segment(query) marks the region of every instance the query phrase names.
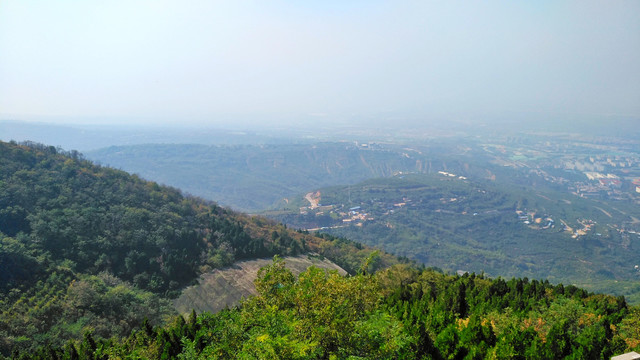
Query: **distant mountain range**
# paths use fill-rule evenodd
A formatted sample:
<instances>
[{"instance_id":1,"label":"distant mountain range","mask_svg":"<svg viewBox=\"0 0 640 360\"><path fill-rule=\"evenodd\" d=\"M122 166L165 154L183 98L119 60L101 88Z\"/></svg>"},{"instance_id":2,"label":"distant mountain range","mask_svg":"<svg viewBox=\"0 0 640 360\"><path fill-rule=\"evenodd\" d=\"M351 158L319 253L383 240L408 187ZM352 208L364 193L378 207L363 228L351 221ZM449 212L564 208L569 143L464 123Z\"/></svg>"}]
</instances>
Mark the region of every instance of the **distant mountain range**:
<instances>
[{"instance_id":1,"label":"distant mountain range","mask_svg":"<svg viewBox=\"0 0 640 360\"><path fill-rule=\"evenodd\" d=\"M400 172L432 172L457 165L453 161L449 164L443 164L442 160L434 163L429 153L425 155L396 146L379 144L346 142L336 143L219 146L195 145L154 145L118 146L87 152L86 156L95 161L138 174L142 177L180 188L189 193L209 199L213 199L223 205L244 211L255 212L269 208L289 197L312 188L341 184L353 183L374 177L390 176Z\"/></svg>"}]
</instances>

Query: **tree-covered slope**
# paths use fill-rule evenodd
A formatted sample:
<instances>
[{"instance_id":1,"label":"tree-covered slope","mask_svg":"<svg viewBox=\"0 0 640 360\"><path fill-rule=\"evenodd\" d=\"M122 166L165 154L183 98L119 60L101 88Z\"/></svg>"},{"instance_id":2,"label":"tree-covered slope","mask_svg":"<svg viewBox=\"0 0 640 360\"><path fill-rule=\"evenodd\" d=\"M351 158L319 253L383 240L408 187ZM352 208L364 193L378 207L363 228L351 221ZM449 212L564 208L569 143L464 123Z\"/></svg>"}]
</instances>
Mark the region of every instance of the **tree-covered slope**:
<instances>
[{"instance_id":1,"label":"tree-covered slope","mask_svg":"<svg viewBox=\"0 0 640 360\"><path fill-rule=\"evenodd\" d=\"M70 342L63 347L43 347L32 353L23 355L23 359L73 358L78 359L118 359L122 358L169 359L471 359L608 359L612 356L640 348L640 313L638 308L629 308L622 297L592 294L572 286L552 285L547 282L524 279L490 279L477 275L452 276L405 266L397 266L372 274L365 272L347 278L312 267L296 277L277 258L272 264L262 269L256 282L259 295L248 299L240 307L213 314L191 315L186 319L179 315L168 327L152 327L146 324L123 341L97 341L88 333L82 341Z\"/></svg>"},{"instance_id":2,"label":"tree-covered slope","mask_svg":"<svg viewBox=\"0 0 640 360\"><path fill-rule=\"evenodd\" d=\"M75 152L65 152L40 144L0 143L0 356L28 359L164 359L175 358L396 359L503 359L601 359L630 350L640 351L640 311L627 305L623 297L592 294L574 286L553 285L546 281L493 279L475 275L453 276L408 265L389 266L399 261L386 253L371 253L371 248L328 235L314 236L304 231L293 231L271 220L238 214L203 200L184 196L177 190L146 181L117 170L94 165ZM202 273L243 259L313 251L334 261L352 275L344 277L312 267L296 277L278 260L261 271L255 284L259 294L236 308L184 318L176 314L170 300Z\"/></svg>"},{"instance_id":3,"label":"tree-covered slope","mask_svg":"<svg viewBox=\"0 0 640 360\"><path fill-rule=\"evenodd\" d=\"M29 148L2 143L0 147L0 231L7 237L11 237L15 247L26 246L30 256L3 258L3 290L31 283L51 264L64 259L71 271L96 273L107 271L142 288L158 293L176 290L193 279L202 264L217 266L231 263L233 259L270 255L284 250L286 245L297 246L295 242L288 244L277 244L261 239L252 239L230 212L212 203L185 197L178 190L160 186L120 171L94 165L75 154L66 155L57 154L54 148L37 146ZM28 273L16 271L25 268L22 264L30 264Z\"/></svg>"},{"instance_id":4,"label":"tree-covered slope","mask_svg":"<svg viewBox=\"0 0 640 360\"><path fill-rule=\"evenodd\" d=\"M124 336L147 318L154 325L160 324L174 311L168 299L178 295L181 289L195 280L203 272L232 264L236 260L271 256L275 254L289 255L311 250L336 260L344 269L354 269L369 250L348 241L329 237L321 238L290 230L271 221L241 215L200 199L183 196L179 190L159 185L114 169L94 165L76 152L65 152L55 148L32 143L22 144L0 142L0 352L6 354L13 349L27 348L48 342L57 344L91 330L98 337ZM385 254L383 262L392 258Z\"/></svg>"},{"instance_id":5,"label":"tree-covered slope","mask_svg":"<svg viewBox=\"0 0 640 360\"><path fill-rule=\"evenodd\" d=\"M544 278L555 283L561 282L575 284L590 290L628 296L631 302L640 304L640 271L635 267L640 246L637 236L620 231L620 225L629 217L620 211L620 204L615 206L547 188L523 188L507 181L479 179L475 177L457 176L444 172L440 174L405 174L387 178L372 179L353 185L313 189L322 205L313 209L303 194L290 200L288 211L278 210L266 214L293 227L309 229L324 227L322 231L345 237L451 272L462 270L479 273L484 272L492 276Z\"/></svg>"}]
</instances>

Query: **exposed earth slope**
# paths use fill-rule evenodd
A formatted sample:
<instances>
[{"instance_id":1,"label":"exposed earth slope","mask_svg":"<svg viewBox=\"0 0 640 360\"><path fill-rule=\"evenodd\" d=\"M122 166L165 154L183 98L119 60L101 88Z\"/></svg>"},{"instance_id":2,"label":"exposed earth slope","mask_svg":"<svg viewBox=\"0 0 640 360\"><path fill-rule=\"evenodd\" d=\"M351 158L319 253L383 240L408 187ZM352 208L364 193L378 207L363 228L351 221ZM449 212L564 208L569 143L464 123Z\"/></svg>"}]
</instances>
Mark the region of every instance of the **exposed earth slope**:
<instances>
[{"instance_id":1,"label":"exposed earth slope","mask_svg":"<svg viewBox=\"0 0 640 360\"><path fill-rule=\"evenodd\" d=\"M188 315L193 309L198 313L206 312L217 312L225 308L238 305L241 299L258 294L254 282L257 278L258 270L273 263L271 259L257 259L237 262L229 267L213 270L201 275L198 280L198 284L190 286L184 289L179 297L172 301L179 314ZM291 270L293 274L297 276L311 266L315 266L327 270L334 270L343 275L347 275L346 271L327 259L313 254L308 255L288 256L283 258L287 269Z\"/></svg>"}]
</instances>

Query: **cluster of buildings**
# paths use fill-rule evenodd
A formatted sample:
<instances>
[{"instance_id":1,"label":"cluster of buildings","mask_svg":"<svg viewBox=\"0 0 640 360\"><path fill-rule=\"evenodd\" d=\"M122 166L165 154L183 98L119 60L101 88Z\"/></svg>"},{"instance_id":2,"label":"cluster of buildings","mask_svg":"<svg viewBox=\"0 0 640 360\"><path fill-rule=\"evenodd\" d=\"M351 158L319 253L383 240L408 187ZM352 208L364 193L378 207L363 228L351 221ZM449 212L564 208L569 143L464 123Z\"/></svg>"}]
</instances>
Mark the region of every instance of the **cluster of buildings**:
<instances>
[{"instance_id":1,"label":"cluster of buildings","mask_svg":"<svg viewBox=\"0 0 640 360\"><path fill-rule=\"evenodd\" d=\"M458 176L455 174L443 171L438 171L438 173L444 176L451 177L455 178L456 177L459 179L464 180L468 179L467 178L463 176Z\"/></svg>"},{"instance_id":2,"label":"cluster of buildings","mask_svg":"<svg viewBox=\"0 0 640 360\"><path fill-rule=\"evenodd\" d=\"M533 228L547 230L545 229L555 228L555 222L552 217L548 215L540 216L537 215L536 212L531 211L527 212L520 210L515 210L516 214L519 220L524 224L529 226Z\"/></svg>"},{"instance_id":3,"label":"cluster of buildings","mask_svg":"<svg viewBox=\"0 0 640 360\"><path fill-rule=\"evenodd\" d=\"M596 155L590 156L581 160L570 160L565 162L565 168L569 169L573 169L581 171L603 171L606 169L627 169L640 166L640 162L639 159L632 155L606 155Z\"/></svg>"},{"instance_id":4,"label":"cluster of buildings","mask_svg":"<svg viewBox=\"0 0 640 360\"><path fill-rule=\"evenodd\" d=\"M359 206L354 206L347 209L345 205L323 205L315 201L309 206L299 208L301 215L309 215L313 214L317 217L329 215L331 219L331 226L323 227L317 229L336 228L353 225L358 226L362 226L364 222L376 220L369 210L368 211ZM390 203L382 202L372 202L372 207L377 208L378 216L383 216L393 214L396 210L407 206L411 204L412 200L403 196L402 201ZM319 201L319 196L314 199ZM373 208L371 211L376 212ZM307 229L310 230L318 230L316 229Z\"/></svg>"},{"instance_id":5,"label":"cluster of buildings","mask_svg":"<svg viewBox=\"0 0 640 360\"><path fill-rule=\"evenodd\" d=\"M640 178L623 178L618 175L609 173L605 174L600 172L583 172L587 178L587 181L574 183L575 194L584 197L601 197L605 196L614 200L627 200L633 197L633 193L640 193Z\"/></svg>"},{"instance_id":6,"label":"cluster of buildings","mask_svg":"<svg viewBox=\"0 0 640 360\"><path fill-rule=\"evenodd\" d=\"M588 179L593 181L597 181L603 186L617 187L621 187L622 183L619 176L612 174L604 174L597 172L584 172Z\"/></svg>"},{"instance_id":7,"label":"cluster of buildings","mask_svg":"<svg viewBox=\"0 0 640 360\"><path fill-rule=\"evenodd\" d=\"M555 228L555 220L549 215L544 215L540 216L534 211L515 210L516 214L521 222L533 229L542 230ZM586 235L596 225L595 221L587 219L582 219L577 221L581 228L577 229L572 228L565 222L561 220L564 231L571 234L572 238L576 239L580 236Z\"/></svg>"},{"instance_id":8,"label":"cluster of buildings","mask_svg":"<svg viewBox=\"0 0 640 360\"><path fill-rule=\"evenodd\" d=\"M350 208L348 212L339 212L338 215L342 216L342 222L346 224L356 223L356 226L362 226L362 223L366 221L375 220L367 213L363 212L360 206Z\"/></svg>"},{"instance_id":9,"label":"cluster of buildings","mask_svg":"<svg viewBox=\"0 0 640 360\"><path fill-rule=\"evenodd\" d=\"M578 238L579 236L583 236L587 234L588 232L592 230L592 228L596 223L596 222L592 220L585 219L583 220L578 220L578 223L583 226L582 227L581 229L578 229L574 231L570 228L567 226L565 227L567 230L572 232L572 238ZM595 235L599 235L601 234L597 234Z\"/></svg>"},{"instance_id":10,"label":"cluster of buildings","mask_svg":"<svg viewBox=\"0 0 640 360\"><path fill-rule=\"evenodd\" d=\"M639 178L632 180L632 183L635 187L635 191L638 193L640 193L640 178Z\"/></svg>"},{"instance_id":11,"label":"cluster of buildings","mask_svg":"<svg viewBox=\"0 0 640 360\"><path fill-rule=\"evenodd\" d=\"M515 210L516 214L521 222L533 229L542 230L555 228L555 220L549 215L544 215L540 216L534 211ZM565 222L561 220L564 231L571 234L572 238L576 239L580 236L584 236L590 231L596 223L595 221L587 219L583 219L577 221L581 228L577 229L572 228Z\"/></svg>"}]
</instances>

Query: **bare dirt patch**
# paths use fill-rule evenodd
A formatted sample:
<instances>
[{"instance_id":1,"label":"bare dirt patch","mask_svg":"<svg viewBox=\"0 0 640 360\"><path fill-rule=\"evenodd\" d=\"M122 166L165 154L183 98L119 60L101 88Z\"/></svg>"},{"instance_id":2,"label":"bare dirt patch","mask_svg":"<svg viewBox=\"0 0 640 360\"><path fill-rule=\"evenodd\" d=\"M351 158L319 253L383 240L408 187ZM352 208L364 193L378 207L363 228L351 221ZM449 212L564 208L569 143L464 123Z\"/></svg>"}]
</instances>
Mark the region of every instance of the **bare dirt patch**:
<instances>
[{"instance_id":1,"label":"bare dirt patch","mask_svg":"<svg viewBox=\"0 0 640 360\"><path fill-rule=\"evenodd\" d=\"M305 199L310 202L310 208L313 209L317 208L319 205L321 193L318 191L314 192L310 192L305 195Z\"/></svg>"},{"instance_id":2,"label":"bare dirt patch","mask_svg":"<svg viewBox=\"0 0 640 360\"><path fill-rule=\"evenodd\" d=\"M257 294L254 284L259 269L270 264L273 259L258 259L239 262L228 268L214 270L200 276L198 285L190 286L184 289L179 297L173 301L174 306L179 313L188 315L193 309L198 313L207 312L216 312L228 307L238 305L241 299ZM346 275L346 271L330 261L315 255L301 255L294 257L283 257L286 265L296 276L312 265L329 270L336 270L342 275Z\"/></svg>"}]
</instances>

